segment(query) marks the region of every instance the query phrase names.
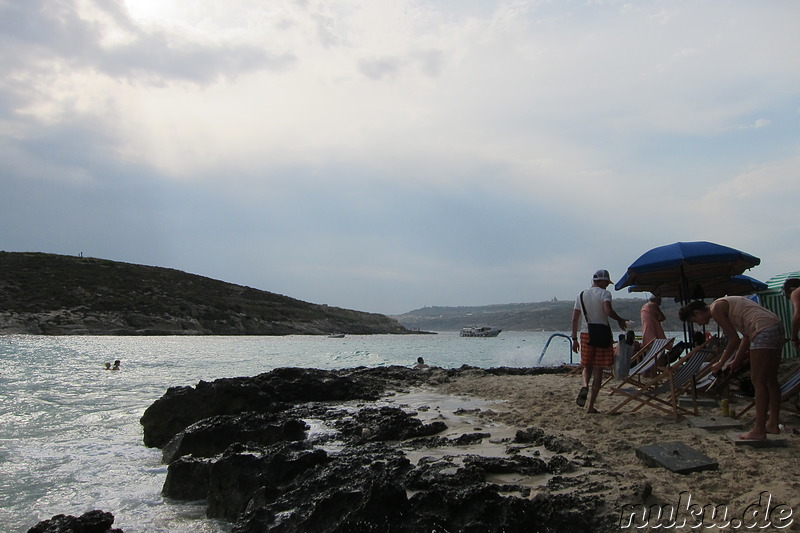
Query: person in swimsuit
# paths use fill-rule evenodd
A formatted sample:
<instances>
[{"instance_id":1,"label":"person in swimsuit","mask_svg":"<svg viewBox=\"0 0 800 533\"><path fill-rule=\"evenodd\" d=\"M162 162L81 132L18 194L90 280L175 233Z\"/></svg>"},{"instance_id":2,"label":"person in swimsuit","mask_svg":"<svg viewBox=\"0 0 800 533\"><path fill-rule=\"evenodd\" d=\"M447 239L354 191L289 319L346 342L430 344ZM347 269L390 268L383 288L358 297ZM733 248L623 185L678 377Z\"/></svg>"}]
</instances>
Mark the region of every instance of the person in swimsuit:
<instances>
[{"instance_id":1,"label":"person in swimsuit","mask_svg":"<svg viewBox=\"0 0 800 533\"><path fill-rule=\"evenodd\" d=\"M715 373L721 370L731 356L730 369L735 370L745 361L749 348L751 376L755 391L755 420L753 430L740 435L740 439L761 440L767 439L767 433L780 433L779 424L779 415L781 399L778 377L778 371L784 338L784 331L780 318L776 315L748 298L740 296L728 296L716 300L709 305L701 301L694 301L678 310L681 321L691 321L700 325L707 325L712 317L729 339L720 358L710 367Z\"/></svg>"},{"instance_id":2,"label":"person in swimsuit","mask_svg":"<svg viewBox=\"0 0 800 533\"><path fill-rule=\"evenodd\" d=\"M417 362L412 368L415 369L421 370L430 368L430 366L426 363L425 362L423 357L418 357Z\"/></svg>"},{"instance_id":3,"label":"person in swimsuit","mask_svg":"<svg viewBox=\"0 0 800 533\"><path fill-rule=\"evenodd\" d=\"M662 300L660 296L652 295L647 302L641 307L640 316L642 327L642 345L647 346L653 339L667 339L662 324L667 319L660 307Z\"/></svg>"},{"instance_id":4,"label":"person in swimsuit","mask_svg":"<svg viewBox=\"0 0 800 533\"><path fill-rule=\"evenodd\" d=\"M784 283L782 289L784 296L792 302L793 309L793 313L791 321L791 333L789 339L795 350L800 351L800 290L796 290L800 287L800 278L789 278Z\"/></svg>"}]
</instances>

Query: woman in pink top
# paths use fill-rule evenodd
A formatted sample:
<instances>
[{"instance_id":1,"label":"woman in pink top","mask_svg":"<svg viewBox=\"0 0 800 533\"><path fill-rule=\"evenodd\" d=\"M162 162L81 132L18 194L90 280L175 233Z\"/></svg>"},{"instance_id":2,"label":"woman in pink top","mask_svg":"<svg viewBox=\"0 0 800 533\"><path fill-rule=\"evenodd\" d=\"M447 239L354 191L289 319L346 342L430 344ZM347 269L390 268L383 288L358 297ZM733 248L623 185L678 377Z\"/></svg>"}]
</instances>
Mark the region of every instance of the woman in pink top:
<instances>
[{"instance_id":1,"label":"woman in pink top","mask_svg":"<svg viewBox=\"0 0 800 533\"><path fill-rule=\"evenodd\" d=\"M642 345L647 346L653 339L665 339L666 335L663 329L662 323L666 318L660 307L661 301L661 297L652 295L647 303L642 306L640 313L640 317L642 325Z\"/></svg>"},{"instance_id":2,"label":"woman in pink top","mask_svg":"<svg viewBox=\"0 0 800 533\"><path fill-rule=\"evenodd\" d=\"M712 317L729 340L719 359L712 367L712 372L718 372L734 352L734 357L730 365L731 369L735 369L745 361L749 347L751 376L755 390L755 418L753 430L740 435L740 439L765 440L767 433L779 434L780 389L777 376L782 346L785 341L783 327L779 317L748 298L737 296L718 298L710 306L701 301L692 302L679 310L680 319L706 326Z\"/></svg>"}]
</instances>

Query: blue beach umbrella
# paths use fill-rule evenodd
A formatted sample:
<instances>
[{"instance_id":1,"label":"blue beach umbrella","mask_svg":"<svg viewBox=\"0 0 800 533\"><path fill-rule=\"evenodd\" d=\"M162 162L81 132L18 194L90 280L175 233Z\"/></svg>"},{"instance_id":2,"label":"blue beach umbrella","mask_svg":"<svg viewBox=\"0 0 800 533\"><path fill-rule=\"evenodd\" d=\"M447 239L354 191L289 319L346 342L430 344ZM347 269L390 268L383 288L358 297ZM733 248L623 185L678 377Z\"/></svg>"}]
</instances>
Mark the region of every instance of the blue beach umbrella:
<instances>
[{"instance_id":1,"label":"blue beach umbrella","mask_svg":"<svg viewBox=\"0 0 800 533\"><path fill-rule=\"evenodd\" d=\"M661 288L667 289L674 287L677 299L682 302L689 301L696 286L719 281L723 282L742 273L746 270L760 264L760 259L744 252L725 246L704 241L696 242L679 242L654 248L642 255L628 267L627 271L615 285L617 290L627 287L634 286L653 292L659 293Z\"/></svg>"},{"instance_id":2,"label":"blue beach umbrella","mask_svg":"<svg viewBox=\"0 0 800 533\"><path fill-rule=\"evenodd\" d=\"M768 289L767 284L746 275L736 275L726 279L717 279L701 280L689 285L688 289L689 299L699 299L716 298L724 296L744 296ZM676 301L680 301L681 293L679 283L645 286L636 285L628 287L629 292L650 292L658 296L675 298Z\"/></svg>"}]
</instances>

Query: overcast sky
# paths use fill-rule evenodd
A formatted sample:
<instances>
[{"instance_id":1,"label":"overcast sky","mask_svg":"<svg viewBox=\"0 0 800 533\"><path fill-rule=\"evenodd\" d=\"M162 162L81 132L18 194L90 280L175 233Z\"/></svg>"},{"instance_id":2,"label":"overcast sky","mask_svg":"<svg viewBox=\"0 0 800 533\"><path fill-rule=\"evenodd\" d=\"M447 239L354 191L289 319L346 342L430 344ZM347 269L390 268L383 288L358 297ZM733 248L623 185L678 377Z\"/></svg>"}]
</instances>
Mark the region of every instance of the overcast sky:
<instances>
[{"instance_id":1,"label":"overcast sky","mask_svg":"<svg viewBox=\"0 0 800 533\"><path fill-rule=\"evenodd\" d=\"M431 305L477 305L575 298L597 268L609 269L615 282L645 250L679 241L708 240L743 250L763 260L748 274L762 280L800 267L800 1L732 1L259 0L0 0L0 249L80 255L173 268L319 303L392 315Z\"/></svg>"}]
</instances>

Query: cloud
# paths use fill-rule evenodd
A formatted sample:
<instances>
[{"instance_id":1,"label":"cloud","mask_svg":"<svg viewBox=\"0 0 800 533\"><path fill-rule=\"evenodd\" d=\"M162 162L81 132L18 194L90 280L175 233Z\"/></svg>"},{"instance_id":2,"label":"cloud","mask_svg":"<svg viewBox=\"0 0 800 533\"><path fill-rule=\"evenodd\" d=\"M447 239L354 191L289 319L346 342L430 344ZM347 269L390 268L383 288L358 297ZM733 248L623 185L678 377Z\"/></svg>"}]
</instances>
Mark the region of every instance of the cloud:
<instances>
[{"instance_id":1,"label":"cloud","mask_svg":"<svg viewBox=\"0 0 800 533\"><path fill-rule=\"evenodd\" d=\"M402 65L402 62L395 58L381 58L379 59L364 59L359 62L359 70L366 76L371 79L378 80L396 73Z\"/></svg>"},{"instance_id":2,"label":"cloud","mask_svg":"<svg viewBox=\"0 0 800 533\"><path fill-rule=\"evenodd\" d=\"M117 2L47 2L41 0L18 3L6 3L0 7L4 23L1 28L4 43L16 53L3 55L3 63L12 70L23 69L42 76L53 69L61 69L60 75L68 75L65 69L91 71L117 79L135 82L142 78L150 83L162 84L180 80L205 85L221 78L231 78L263 69L284 69L296 59L289 53L269 50L256 45L231 41L218 43L201 40L196 36L171 32L166 29L149 30L136 25Z\"/></svg>"},{"instance_id":3,"label":"cloud","mask_svg":"<svg viewBox=\"0 0 800 533\"><path fill-rule=\"evenodd\" d=\"M756 119L753 123L746 125L739 126L739 129L758 129L768 127L771 123L770 119L759 118L761 119Z\"/></svg>"},{"instance_id":4,"label":"cloud","mask_svg":"<svg viewBox=\"0 0 800 533\"><path fill-rule=\"evenodd\" d=\"M0 4L0 153L4 161L2 223L16 230L0 239L2 248L91 254L182 269L306 299L368 310L400 312L427 304L471 304L572 297L596 268L608 268L616 277L647 248L682 240L712 240L763 255L766 276L795 267L800 258L782 246L797 229L790 202L798 169L797 103L800 72L793 50L799 45L793 23L800 8L789 2L755 7L745 0L719 5L684 1L670 3L410 0L318 0L144 1L133 2L33 0Z\"/></svg>"}]
</instances>

